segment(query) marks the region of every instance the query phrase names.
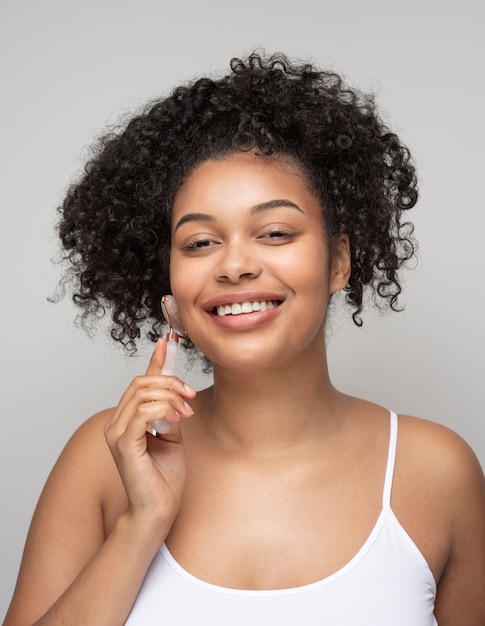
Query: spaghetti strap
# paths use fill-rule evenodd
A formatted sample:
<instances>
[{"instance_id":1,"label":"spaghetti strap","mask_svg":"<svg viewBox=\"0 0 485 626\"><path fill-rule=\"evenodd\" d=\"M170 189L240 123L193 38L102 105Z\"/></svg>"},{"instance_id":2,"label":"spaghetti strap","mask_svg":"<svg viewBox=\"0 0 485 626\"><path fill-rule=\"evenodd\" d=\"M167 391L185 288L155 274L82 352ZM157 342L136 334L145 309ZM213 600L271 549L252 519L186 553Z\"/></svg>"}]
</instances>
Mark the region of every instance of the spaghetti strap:
<instances>
[{"instance_id":1,"label":"spaghetti strap","mask_svg":"<svg viewBox=\"0 0 485 626\"><path fill-rule=\"evenodd\" d=\"M384 485L382 503L384 509L391 509L391 496L395 462L398 430L398 420L397 416L394 412L390 412L390 428L389 445L387 463Z\"/></svg>"}]
</instances>

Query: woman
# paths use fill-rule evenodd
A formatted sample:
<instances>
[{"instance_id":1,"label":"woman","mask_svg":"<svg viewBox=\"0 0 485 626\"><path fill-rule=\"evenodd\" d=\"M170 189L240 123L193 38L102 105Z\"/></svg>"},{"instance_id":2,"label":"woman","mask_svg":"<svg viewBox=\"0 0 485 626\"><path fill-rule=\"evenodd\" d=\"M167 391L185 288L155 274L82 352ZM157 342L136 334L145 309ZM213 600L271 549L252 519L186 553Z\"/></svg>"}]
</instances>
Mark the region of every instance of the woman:
<instances>
[{"instance_id":1,"label":"woman","mask_svg":"<svg viewBox=\"0 0 485 626\"><path fill-rule=\"evenodd\" d=\"M160 297L172 292L190 342L213 364L214 386L197 393L178 378L161 374L166 352L165 340L158 340L146 374L133 380L117 406L89 419L71 439L50 476L36 510L6 624L218 624L453 625L485 624L485 491L483 473L468 445L447 429L343 394L330 384L324 343L325 323L333 293L343 290L359 325L365 287L380 301L398 310L399 268L414 255L412 229L402 216L417 200L415 173L407 150L379 119L372 100L347 88L337 75L290 63L282 54L266 59L254 54L244 61L232 60L230 75L217 80L204 78L177 90L132 120L119 135L108 136L61 207L60 235L77 285L74 297L87 318L112 310L112 337L132 350L146 321L151 339L161 335ZM151 423L164 417L172 424L168 435L151 435Z\"/></svg>"}]
</instances>

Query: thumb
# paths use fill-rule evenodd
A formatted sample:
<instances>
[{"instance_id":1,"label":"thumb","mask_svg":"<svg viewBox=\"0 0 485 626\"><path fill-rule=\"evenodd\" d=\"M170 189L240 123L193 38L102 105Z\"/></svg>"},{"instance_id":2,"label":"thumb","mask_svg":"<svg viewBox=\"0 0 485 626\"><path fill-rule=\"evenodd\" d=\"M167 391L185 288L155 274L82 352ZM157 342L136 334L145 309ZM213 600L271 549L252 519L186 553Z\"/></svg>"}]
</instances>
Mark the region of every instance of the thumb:
<instances>
[{"instance_id":1,"label":"thumb","mask_svg":"<svg viewBox=\"0 0 485 626\"><path fill-rule=\"evenodd\" d=\"M160 338L157 342L149 363L148 367L146 371L146 375L160 375L165 361L167 346L166 339Z\"/></svg>"}]
</instances>

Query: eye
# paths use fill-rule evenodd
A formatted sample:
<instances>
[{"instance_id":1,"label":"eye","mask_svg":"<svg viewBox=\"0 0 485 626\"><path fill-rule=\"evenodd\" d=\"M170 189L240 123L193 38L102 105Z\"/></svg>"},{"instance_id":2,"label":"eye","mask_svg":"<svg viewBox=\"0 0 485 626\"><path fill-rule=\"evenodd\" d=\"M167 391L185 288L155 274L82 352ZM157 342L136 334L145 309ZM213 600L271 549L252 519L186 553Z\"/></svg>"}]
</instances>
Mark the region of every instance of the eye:
<instances>
[{"instance_id":1,"label":"eye","mask_svg":"<svg viewBox=\"0 0 485 626\"><path fill-rule=\"evenodd\" d=\"M212 244L209 240L198 240L187 245L185 249L194 249L206 247Z\"/></svg>"},{"instance_id":2,"label":"eye","mask_svg":"<svg viewBox=\"0 0 485 626\"><path fill-rule=\"evenodd\" d=\"M292 240L296 237L298 233L291 229L279 227L273 227L262 233L259 237L264 243L277 244L275 245L282 244L288 242Z\"/></svg>"},{"instance_id":3,"label":"eye","mask_svg":"<svg viewBox=\"0 0 485 626\"><path fill-rule=\"evenodd\" d=\"M193 239L189 241L182 247L182 251L187 252L194 252L202 250L217 245L217 241L207 238L202 237L197 239Z\"/></svg>"}]
</instances>

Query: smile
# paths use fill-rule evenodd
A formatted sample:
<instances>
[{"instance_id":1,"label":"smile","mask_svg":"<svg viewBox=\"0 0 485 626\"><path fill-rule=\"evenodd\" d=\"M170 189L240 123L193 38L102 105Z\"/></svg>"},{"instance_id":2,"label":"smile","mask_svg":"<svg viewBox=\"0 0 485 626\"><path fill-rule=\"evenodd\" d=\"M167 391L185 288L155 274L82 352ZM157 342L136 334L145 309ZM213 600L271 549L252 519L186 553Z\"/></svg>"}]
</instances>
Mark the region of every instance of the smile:
<instances>
[{"instance_id":1,"label":"smile","mask_svg":"<svg viewBox=\"0 0 485 626\"><path fill-rule=\"evenodd\" d=\"M247 301L239 303L220 305L216 307L214 312L220 317L231 315L237 315L248 314L253 312L270 310L276 307L280 302L278 301L264 300L262 301Z\"/></svg>"}]
</instances>

